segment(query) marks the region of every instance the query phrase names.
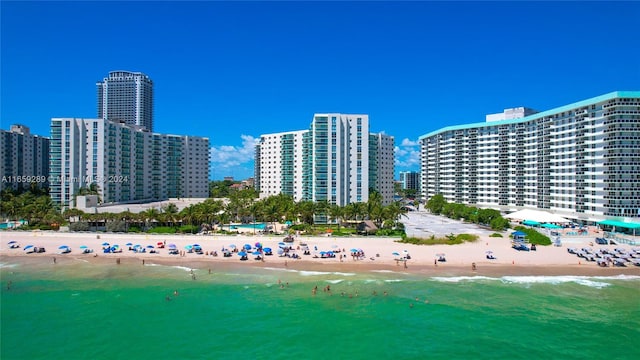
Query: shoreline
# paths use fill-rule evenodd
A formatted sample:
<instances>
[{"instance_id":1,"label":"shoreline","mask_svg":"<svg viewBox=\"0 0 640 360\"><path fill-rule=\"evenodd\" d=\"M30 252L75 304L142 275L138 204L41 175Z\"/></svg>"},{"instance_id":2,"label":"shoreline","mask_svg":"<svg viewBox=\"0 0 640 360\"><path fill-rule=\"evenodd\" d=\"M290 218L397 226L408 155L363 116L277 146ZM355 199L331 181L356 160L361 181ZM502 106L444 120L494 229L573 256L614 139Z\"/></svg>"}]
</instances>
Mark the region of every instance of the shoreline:
<instances>
[{"instance_id":1,"label":"shoreline","mask_svg":"<svg viewBox=\"0 0 640 360\"><path fill-rule=\"evenodd\" d=\"M397 243L395 238L365 236L355 237L298 237L290 244L295 251L301 243L307 243L312 253L324 250L341 250L338 256L347 254L347 258L315 258L311 255L303 255L298 249L299 259L278 256L275 251L283 237L270 236L224 235L170 235L77 233L4 231L0 233L0 263L4 264L14 262L27 264L52 265L65 266L80 261L98 265L117 265L117 261L126 266L137 264L179 266L205 272L209 269L220 271L237 268L272 268L294 271L307 271L352 273L383 272L399 272L417 276L436 277L569 276L616 276L621 275L640 276L640 267L630 264L625 267L601 267L567 252L567 247L589 247L590 237L572 241L563 247L539 246L537 251L523 252L512 249L509 237L497 238L482 235L476 242L457 245L418 245ZM204 252L218 251L218 256L190 253L179 255L169 255L167 249L159 249L159 253L137 253L127 250L125 243L139 243L143 246L165 241L181 250L190 244L201 244ZM259 242L274 249L274 256L264 256L264 261L256 260L250 253L248 261L241 261L237 253L226 259L220 252L222 248L234 244L238 247ZM122 253L102 253L102 242L117 243L124 248ZM47 248L46 252L38 254L25 254L23 248L28 244ZM349 254L352 248L364 250L365 256L357 261ZM393 253L410 253L411 259L397 261ZM57 254L60 245L69 245L73 251L67 254ZM81 254L79 248L82 244L94 249L93 254ZM486 260L485 252L492 250L498 259ZM447 262L436 262L436 254L445 253ZM594 249L604 247L610 248L621 247L631 250L631 246L612 245L608 246L593 246ZM10 249L7 244L11 240L18 242L21 248ZM471 269L474 262L477 269Z\"/></svg>"}]
</instances>

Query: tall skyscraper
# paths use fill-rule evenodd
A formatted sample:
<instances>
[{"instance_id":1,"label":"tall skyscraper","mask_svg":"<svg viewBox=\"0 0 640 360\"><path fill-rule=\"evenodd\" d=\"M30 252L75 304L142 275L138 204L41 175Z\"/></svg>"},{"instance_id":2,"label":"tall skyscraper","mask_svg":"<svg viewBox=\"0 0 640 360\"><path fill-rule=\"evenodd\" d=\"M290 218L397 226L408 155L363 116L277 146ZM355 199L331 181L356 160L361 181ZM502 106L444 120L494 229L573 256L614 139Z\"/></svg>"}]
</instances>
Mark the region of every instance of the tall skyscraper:
<instances>
[{"instance_id":1,"label":"tall skyscraper","mask_svg":"<svg viewBox=\"0 0 640 360\"><path fill-rule=\"evenodd\" d=\"M148 76L140 72L118 71L112 71L107 78L100 82L96 82L97 90L97 109L98 117L117 122L123 122L129 125L135 125L140 126L150 131L153 131L153 82Z\"/></svg>"},{"instance_id":2,"label":"tall skyscraper","mask_svg":"<svg viewBox=\"0 0 640 360\"><path fill-rule=\"evenodd\" d=\"M48 187L49 163L49 139L45 137L30 134L29 128L23 125L15 124L11 126L10 131L0 130L0 190L8 188L16 190L20 188L29 188L31 183L35 183L40 187Z\"/></svg>"},{"instance_id":3,"label":"tall skyscraper","mask_svg":"<svg viewBox=\"0 0 640 360\"><path fill-rule=\"evenodd\" d=\"M262 197L280 194L287 194L293 196L294 200L325 201L342 206L351 203L368 201L369 189L372 188L380 192L385 203L391 202L393 194L393 137L382 134L370 134L368 115L358 115L329 113L327 114L315 114L309 130L305 130L262 135L260 142L256 147L255 173L256 187Z\"/></svg>"}]
</instances>

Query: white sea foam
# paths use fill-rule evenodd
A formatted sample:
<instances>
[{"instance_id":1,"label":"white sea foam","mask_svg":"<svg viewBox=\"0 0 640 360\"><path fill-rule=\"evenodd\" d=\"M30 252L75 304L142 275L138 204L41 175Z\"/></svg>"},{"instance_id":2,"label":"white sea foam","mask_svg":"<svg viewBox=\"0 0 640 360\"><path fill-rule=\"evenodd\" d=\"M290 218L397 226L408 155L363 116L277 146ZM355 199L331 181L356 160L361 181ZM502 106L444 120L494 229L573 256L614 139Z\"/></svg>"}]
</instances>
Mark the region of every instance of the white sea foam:
<instances>
[{"instance_id":1,"label":"white sea foam","mask_svg":"<svg viewBox=\"0 0 640 360\"><path fill-rule=\"evenodd\" d=\"M456 283L466 281L499 281L510 284L523 284L527 285L534 284L561 284L572 283L595 288L602 288L612 285L606 280L639 280L640 276L628 275L617 275L615 276L506 276L499 278L485 277L481 276L437 277L433 277L432 280L443 282Z\"/></svg>"},{"instance_id":2,"label":"white sea foam","mask_svg":"<svg viewBox=\"0 0 640 360\"><path fill-rule=\"evenodd\" d=\"M357 275L354 273L332 272L311 271L299 271L300 275L303 276L309 276L328 275L351 276Z\"/></svg>"},{"instance_id":3,"label":"white sea foam","mask_svg":"<svg viewBox=\"0 0 640 360\"><path fill-rule=\"evenodd\" d=\"M383 281L390 283L395 282L402 282L405 280L399 279L388 279L386 280Z\"/></svg>"},{"instance_id":4,"label":"white sea foam","mask_svg":"<svg viewBox=\"0 0 640 360\"><path fill-rule=\"evenodd\" d=\"M380 273L399 273L391 270L390 270L371 270L371 272Z\"/></svg>"},{"instance_id":5,"label":"white sea foam","mask_svg":"<svg viewBox=\"0 0 640 360\"><path fill-rule=\"evenodd\" d=\"M460 276L456 277L433 277L432 279L437 281L444 282L456 283L464 281L490 280L500 280L499 278L495 278L480 276Z\"/></svg>"},{"instance_id":6,"label":"white sea foam","mask_svg":"<svg viewBox=\"0 0 640 360\"><path fill-rule=\"evenodd\" d=\"M0 264L0 268L13 268L17 267L17 264L1 263Z\"/></svg>"},{"instance_id":7,"label":"white sea foam","mask_svg":"<svg viewBox=\"0 0 640 360\"><path fill-rule=\"evenodd\" d=\"M173 268L182 270L187 271L192 271L192 268L187 267L183 266L170 266ZM154 264L153 266L155 266Z\"/></svg>"},{"instance_id":8,"label":"white sea foam","mask_svg":"<svg viewBox=\"0 0 640 360\"><path fill-rule=\"evenodd\" d=\"M502 278L502 282L508 283L531 284L537 283L552 284L562 284L572 282L581 285L597 288L603 288L611 285L609 283L594 281L592 277L580 276L506 276Z\"/></svg>"},{"instance_id":9,"label":"white sea foam","mask_svg":"<svg viewBox=\"0 0 640 360\"><path fill-rule=\"evenodd\" d=\"M326 282L332 284L336 284L340 283L344 281L343 279L338 279L334 280L326 280Z\"/></svg>"}]
</instances>

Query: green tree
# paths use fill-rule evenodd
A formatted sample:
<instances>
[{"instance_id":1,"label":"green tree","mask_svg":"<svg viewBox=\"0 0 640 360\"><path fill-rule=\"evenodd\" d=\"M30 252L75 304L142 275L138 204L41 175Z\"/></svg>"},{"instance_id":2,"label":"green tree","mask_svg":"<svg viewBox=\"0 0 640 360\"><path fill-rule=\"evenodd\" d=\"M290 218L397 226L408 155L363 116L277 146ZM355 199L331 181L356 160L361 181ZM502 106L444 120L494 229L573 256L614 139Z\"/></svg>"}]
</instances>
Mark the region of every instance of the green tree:
<instances>
[{"instance_id":1,"label":"green tree","mask_svg":"<svg viewBox=\"0 0 640 360\"><path fill-rule=\"evenodd\" d=\"M442 194L437 194L432 197L427 201L426 206L429 211L434 214L441 214L445 205L447 203Z\"/></svg>"}]
</instances>

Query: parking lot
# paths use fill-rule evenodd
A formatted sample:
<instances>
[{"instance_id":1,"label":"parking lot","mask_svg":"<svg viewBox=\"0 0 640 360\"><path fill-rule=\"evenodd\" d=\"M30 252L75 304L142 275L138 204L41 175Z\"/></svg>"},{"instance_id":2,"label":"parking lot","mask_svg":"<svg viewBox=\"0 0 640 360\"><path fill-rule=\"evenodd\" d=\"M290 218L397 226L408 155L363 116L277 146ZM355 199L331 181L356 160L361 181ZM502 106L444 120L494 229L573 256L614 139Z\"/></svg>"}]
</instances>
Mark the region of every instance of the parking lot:
<instances>
[{"instance_id":1,"label":"parking lot","mask_svg":"<svg viewBox=\"0 0 640 360\"><path fill-rule=\"evenodd\" d=\"M465 223L442 216L434 215L425 211L422 210L418 211L410 211L399 220L405 225L405 231L408 236L412 237L427 238L433 235L437 237L452 234L450 233L458 234L462 233L480 235L489 235L496 232L489 229L482 228L476 225Z\"/></svg>"}]
</instances>

